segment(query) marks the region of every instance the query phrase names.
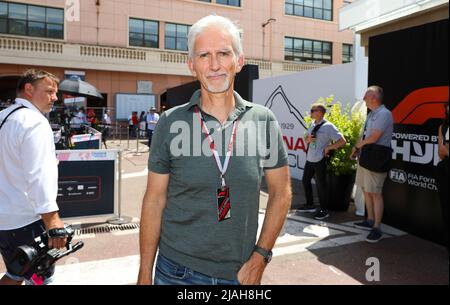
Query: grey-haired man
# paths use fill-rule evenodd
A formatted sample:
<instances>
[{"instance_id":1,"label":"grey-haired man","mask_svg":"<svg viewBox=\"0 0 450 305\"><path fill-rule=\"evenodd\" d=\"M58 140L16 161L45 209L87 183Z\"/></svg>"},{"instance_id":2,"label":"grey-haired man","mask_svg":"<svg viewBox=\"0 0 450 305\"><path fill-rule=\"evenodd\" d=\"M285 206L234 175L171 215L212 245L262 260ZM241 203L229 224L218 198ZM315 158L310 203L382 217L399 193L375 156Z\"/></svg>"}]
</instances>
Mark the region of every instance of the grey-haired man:
<instances>
[{"instance_id":1,"label":"grey-haired man","mask_svg":"<svg viewBox=\"0 0 450 305\"><path fill-rule=\"evenodd\" d=\"M147 190L143 202L141 222L141 264L138 284L153 284L152 271L158 248L159 252L156 264L154 284L208 284L260 284L266 265L271 259L273 247L284 222L291 203L291 194L287 155L278 124L270 109L244 101L233 89L235 74L241 70L244 60L239 30L230 20L219 16L207 16L192 26L189 35L189 67L192 73L201 83L201 89L194 94L189 103L166 111L162 116L156 128L151 149ZM260 237L257 241L259 201L261 183L263 172L268 186L269 200ZM189 147L188 152L203 147L201 155L179 155L174 152L180 147L171 144L180 138L188 138L182 148ZM269 150L269 154L239 154L239 147L247 151L254 147L255 140ZM261 134L249 127L261 122L267 125ZM248 131L247 137L238 136L244 131ZM195 141L198 136L204 145Z\"/></svg>"}]
</instances>

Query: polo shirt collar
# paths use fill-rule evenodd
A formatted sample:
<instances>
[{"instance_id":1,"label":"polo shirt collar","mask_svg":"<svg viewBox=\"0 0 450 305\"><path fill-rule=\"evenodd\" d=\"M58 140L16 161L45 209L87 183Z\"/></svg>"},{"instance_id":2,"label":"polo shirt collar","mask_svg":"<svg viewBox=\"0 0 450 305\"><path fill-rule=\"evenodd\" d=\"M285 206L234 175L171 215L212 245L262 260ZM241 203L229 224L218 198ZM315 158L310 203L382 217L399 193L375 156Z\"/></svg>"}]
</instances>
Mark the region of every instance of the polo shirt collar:
<instances>
[{"instance_id":1,"label":"polo shirt collar","mask_svg":"<svg viewBox=\"0 0 450 305\"><path fill-rule=\"evenodd\" d=\"M243 111L247 108L249 108L253 107L253 104L243 99L242 98L236 91L234 91L234 95L236 104L236 109L242 111ZM200 89L196 91L195 91L190 100L188 104L188 108L186 109L190 110L195 106L199 106L200 108L200 103L201 91Z\"/></svg>"},{"instance_id":2,"label":"polo shirt collar","mask_svg":"<svg viewBox=\"0 0 450 305\"><path fill-rule=\"evenodd\" d=\"M375 110L371 112L374 114L375 114L382 110L382 109L386 107L384 106L386 105L382 104Z\"/></svg>"}]
</instances>

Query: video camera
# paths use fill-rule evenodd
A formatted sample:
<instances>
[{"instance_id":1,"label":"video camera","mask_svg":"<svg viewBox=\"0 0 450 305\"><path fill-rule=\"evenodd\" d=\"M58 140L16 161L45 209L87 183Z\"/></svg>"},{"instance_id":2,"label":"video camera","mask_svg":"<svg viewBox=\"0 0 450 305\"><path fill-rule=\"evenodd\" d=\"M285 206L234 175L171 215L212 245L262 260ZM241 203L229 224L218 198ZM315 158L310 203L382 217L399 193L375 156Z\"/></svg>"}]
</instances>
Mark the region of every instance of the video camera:
<instances>
[{"instance_id":1,"label":"video camera","mask_svg":"<svg viewBox=\"0 0 450 305\"><path fill-rule=\"evenodd\" d=\"M19 276L23 276L30 271L39 276L44 275L52 265L61 258L77 251L83 247L84 243L80 241L73 246L71 242L74 234L73 228L69 225L65 225L64 229L58 229L50 230L49 233L45 232L38 236L32 244L21 246L15 250L12 260L8 265L8 271L13 274ZM48 239L50 234L50 237L63 238L67 237L66 249L50 249L48 246Z\"/></svg>"}]
</instances>

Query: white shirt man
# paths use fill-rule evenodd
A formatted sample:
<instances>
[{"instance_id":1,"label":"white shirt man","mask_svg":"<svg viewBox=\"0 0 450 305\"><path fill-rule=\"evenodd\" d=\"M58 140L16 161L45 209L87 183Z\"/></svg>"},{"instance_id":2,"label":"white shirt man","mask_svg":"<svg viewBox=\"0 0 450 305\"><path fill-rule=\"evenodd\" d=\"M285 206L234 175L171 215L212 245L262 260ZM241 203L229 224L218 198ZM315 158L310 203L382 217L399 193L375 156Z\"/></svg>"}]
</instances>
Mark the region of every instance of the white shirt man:
<instances>
[{"instance_id":1,"label":"white shirt man","mask_svg":"<svg viewBox=\"0 0 450 305\"><path fill-rule=\"evenodd\" d=\"M147 115L146 119L147 123L148 135L148 146L150 149L153 133L156 127L157 123L159 119L160 118L158 113L156 113L156 109L153 107L152 107Z\"/></svg>"},{"instance_id":2,"label":"white shirt man","mask_svg":"<svg viewBox=\"0 0 450 305\"><path fill-rule=\"evenodd\" d=\"M81 123L82 124L88 125L86 124L88 124L86 115L83 110L80 109L76 116L78 117Z\"/></svg>"},{"instance_id":3,"label":"white shirt man","mask_svg":"<svg viewBox=\"0 0 450 305\"><path fill-rule=\"evenodd\" d=\"M35 238L43 233L52 229L63 229L64 225L58 214L58 207L56 202L58 187L58 175L53 132L44 114L50 112L56 99L58 79L45 71L29 70L19 79L17 104L10 107L0 112L0 181L0 252L8 271L4 277L0 279L0 285L20 285L24 280L33 285L33 269L21 276L12 272L8 265L11 261L17 247L33 242ZM66 244L66 237L49 238L48 243L49 248L63 248ZM44 284L51 282L55 267L51 267L41 278Z\"/></svg>"},{"instance_id":4,"label":"white shirt man","mask_svg":"<svg viewBox=\"0 0 450 305\"><path fill-rule=\"evenodd\" d=\"M156 113L156 110L152 108L150 111L151 112L147 114L147 118L148 130L154 131L156 127L156 125L159 119L160 118L158 113Z\"/></svg>"},{"instance_id":5,"label":"white shirt man","mask_svg":"<svg viewBox=\"0 0 450 305\"><path fill-rule=\"evenodd\" d=\"M81 127L82 121L78 115L73 117L72 117L70 121L70 127L76 129L80 129Z\"/></svg>"},{"instance_id":6,"label":"white shirt man","mask_svg":"<svg viewBox=\"0 0 450 305\"><path fill-rule=\"evenodd\" d=\"M111 123L111 119L109 115L109 111L106 111L103 116L103 123L106 125L111 125L112 121Z\"/></svg>"},{"instance_id":7,"label":"white shirt man","mask_svg":"<svg viewBox=\"0 0 450 305\"><path fill-rule=\"evenodd\" d=\"M22 105L28 108L18 110L8 118L7 122L0 131L1 142L0 149L0 185L5 186L0 188L0 195L2 203L0 205L0 230L10 230L22 227L39 220L41 214L57 211L56 197L58 186L58 179L57 162L52 130L47 120L33 104L26 100L18 98L16 102L17 106L12 106L0 113L0 122L12 110Z\"/></svg>"},{"instance_id":8,"label":"white shirt man","mask_svg":"<svg viewBox=\"0 0 450 305\"><path fill-rule=\"evenodd\" d=\"M110 111L108 110L106 110L103 116L103 118L102 123L104 124L104 128L102 130L102 140L106 148L107 148L106 143L107 137L108 139L110 135L110 131L112 122L109 113L110 115Z\"/></svg>"}]
</instances>

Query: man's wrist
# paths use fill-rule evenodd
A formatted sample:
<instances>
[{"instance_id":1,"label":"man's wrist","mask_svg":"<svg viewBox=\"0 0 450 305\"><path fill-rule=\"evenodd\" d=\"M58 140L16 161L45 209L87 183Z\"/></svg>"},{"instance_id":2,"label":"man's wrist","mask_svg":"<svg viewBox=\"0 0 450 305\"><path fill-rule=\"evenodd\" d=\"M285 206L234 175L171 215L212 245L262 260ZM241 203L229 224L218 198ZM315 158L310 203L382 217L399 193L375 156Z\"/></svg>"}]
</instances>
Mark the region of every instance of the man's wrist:
<instances>
[{"instance_id":1,"label":"man's wrist","mask_svg":"<svg viewBox=\"0 0 450 305\"><path fill-rule=\"evenodd\" d=\"M273 255L271 250L265 249L261 247L257 246L255 246L253 252L262 257L265 263L268 264L272 259L272 255Z\"/></svg>"},{"instance_id":2,"label":"man's wrist","mask_svg":"<svg viewBox=\"0 0 450 305\"><path fill-rule=\"evenodd\" d=\"M64 238L68 236L67 232L65 228L51 228L53 229L49 229L47 232L48 237L53 238Z\"/></svg>"},{"instance_id":3,"label":"man's wrist","mask_svg":"<svg viewBox=\"0 0 450 305\"><path fill-rule=\"evenodd\" d=\"M256 252L253 252L252 256L251 257L252 262L253 260L254 265L255 263L259 265L260 264L265 266L268 264L265 262L265 258L260 254Z\"/></svg>"},{"instance_id":4,"label":"man's wrist","mask_svg":"<svg viewBox=\"0 0 450 305\"><path fill-rule=\"evenodd\" d=\"M143 275L150 275L152 274L151 269L152 271L152 268L147 266L140 266L139 271L140 274Z\"/></svg>"}]
</instances>

